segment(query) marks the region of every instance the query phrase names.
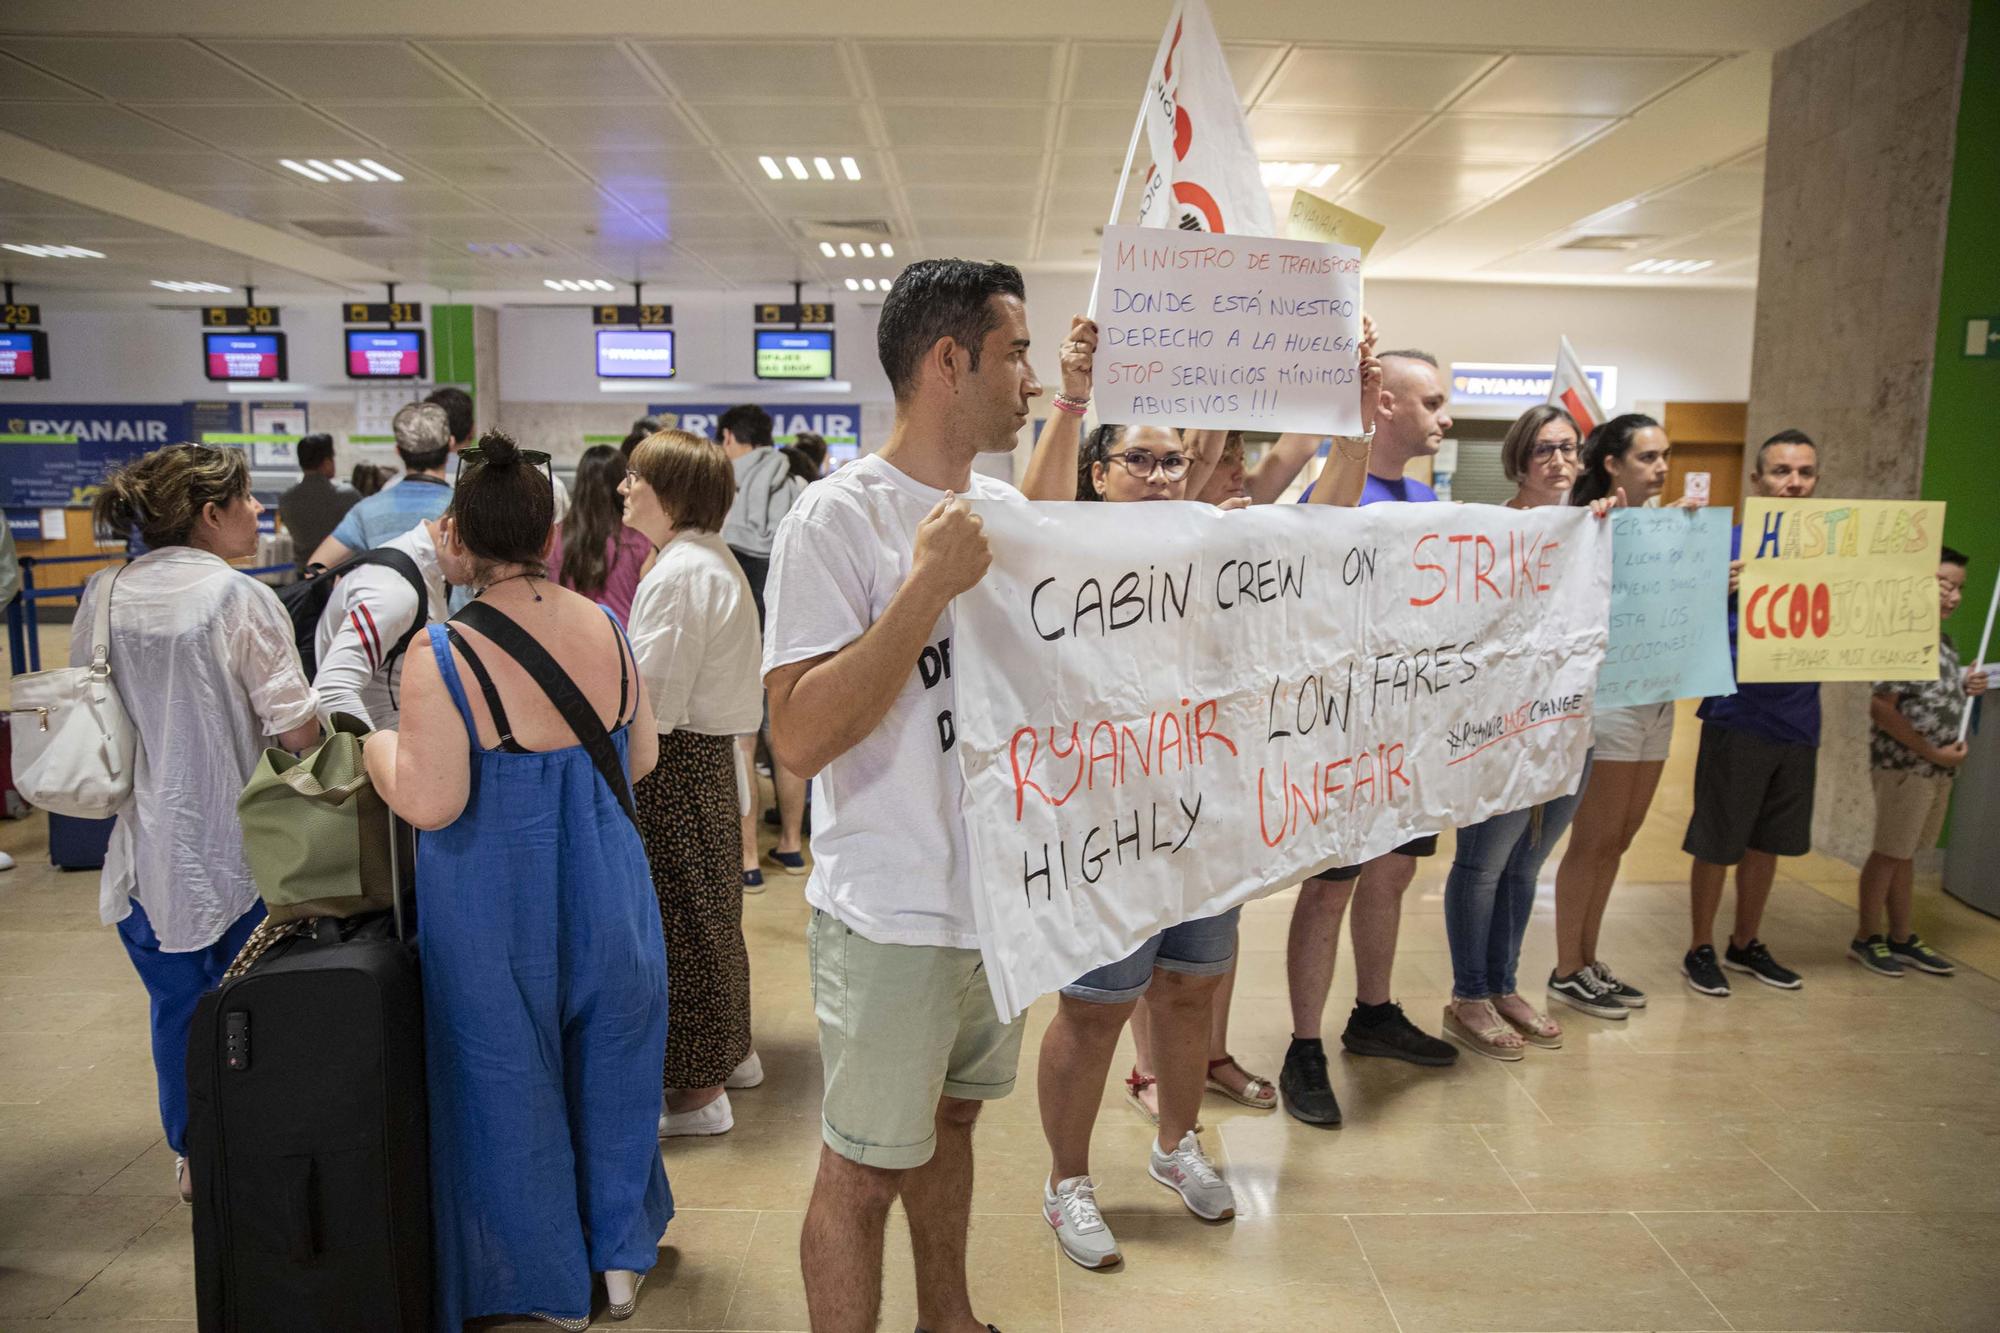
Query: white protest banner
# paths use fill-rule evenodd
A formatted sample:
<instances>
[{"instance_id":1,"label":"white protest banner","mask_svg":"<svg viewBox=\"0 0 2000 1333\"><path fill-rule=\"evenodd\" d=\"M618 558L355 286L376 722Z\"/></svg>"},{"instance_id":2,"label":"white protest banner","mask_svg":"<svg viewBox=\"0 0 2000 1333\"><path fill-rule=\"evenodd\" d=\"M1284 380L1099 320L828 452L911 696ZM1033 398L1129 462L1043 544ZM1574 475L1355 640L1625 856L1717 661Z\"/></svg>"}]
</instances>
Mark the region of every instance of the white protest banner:
<instances>
[{"instance_id":1,"label":"white protest banner","mask_svg":"<svg viewBox=\"0 0 2000 1333\"><path fill-rule=\"evenodd\" d=\"M1605 649L1610 580L1610 527L1573 507L1519 511L1488 505L1268 506L1228 514L1199 504L1024 504L978 503L994 558L986 577L955 603L958 738L980 939L997 1006L1005 1017L1180 921L1216 914L1330 865L1359 863L1413 838L1534 804L1575 789L1591 739L1592 692Z\"/></svg>"},{"instance_id":2,"label":"white protest banner","mask_svg":"<svg viewBox=\"0 0 2000 1333\"><path fill-rule=\"evenodd\" d=\"M1100 332L1094 389L1099 420L1126 426L1152 424L1192 428L1359 434L1360 258L1354 247L1283 238L1228 236L1154 228L1106 227L1094 302Z\"/></svg>"}]
</instances>

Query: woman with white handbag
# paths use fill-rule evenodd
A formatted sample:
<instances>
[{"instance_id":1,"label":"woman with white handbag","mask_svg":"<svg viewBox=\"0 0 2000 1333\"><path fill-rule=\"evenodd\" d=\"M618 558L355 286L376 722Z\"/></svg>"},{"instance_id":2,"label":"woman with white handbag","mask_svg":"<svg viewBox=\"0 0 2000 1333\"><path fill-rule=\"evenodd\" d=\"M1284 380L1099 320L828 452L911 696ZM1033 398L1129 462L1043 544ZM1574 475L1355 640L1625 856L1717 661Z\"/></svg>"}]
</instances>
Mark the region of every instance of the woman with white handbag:
<instances>
[{"instance_id":1,"label":"woman with white handbag","mask_svg":"<svg viewBox=\"0 0 2000 1333\"><path fill-rule=\"evenodd\" d=\"M236 803L267 744L300 750L318 738L317 699L299 664L291 622L273 591L227 563L255 554L259 512L243 452L227 447L175 444L108 476L94 503L99 534L123 537L136 528L150 550L126 566L93 575L80 600L69 660L107 675L136 743L129 798L119 807L100 886L100 919L116 926L151 1000L153 1050L161 1116L183 1200L192 1197L185 1159L187 1046L195 1002L218 982L264 911L244 856ZM34 725L17 714L17 731Z\"/></svg>"}]
</instances>

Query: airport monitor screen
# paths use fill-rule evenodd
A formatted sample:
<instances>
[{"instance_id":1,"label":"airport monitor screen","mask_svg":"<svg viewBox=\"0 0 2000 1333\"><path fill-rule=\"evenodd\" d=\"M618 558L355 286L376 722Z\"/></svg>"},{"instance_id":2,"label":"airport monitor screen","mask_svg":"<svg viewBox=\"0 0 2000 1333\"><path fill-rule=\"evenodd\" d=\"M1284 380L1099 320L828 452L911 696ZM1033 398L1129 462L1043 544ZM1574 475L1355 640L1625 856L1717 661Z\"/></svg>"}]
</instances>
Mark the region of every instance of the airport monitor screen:
<instances>
[{"instance_id":1,"label":"airport monitor screen","mask_svg":"<svg viewBox=\"0 0 2000 1333\"><path fill-rule=\"evenodd\" d=\"M809 380L831 379L834 374L834 334L832 330L810 330L802 331L760 330L755 333L755 374L758 379Z\"/></svg>"},{"instance_id":2,"label":"airport monitor screen","mask_svg":"<svg viewBox=\"0 0 2000 1333\"><path fill-rule=\"evenodd\" d=\"M46 333L38 330L0 331L0 379L44 380L49 377Z\"/></svg>"},{"instance_id":3,"label":"airport monitor screen","mask_svg":"<svg viewBox=\"0 0 2000 1333\"><path fill-rule=\"evenodd\" d=\"M213 381L276 381L285 379L287 371L286 343L284 333L204 333L206 376Z\"/></svg>"},{"instance_id":4,"label":"airport monitor screen","mask_svg":"<svg viewBox=\"0 0 2000 1333\"><path fill-rule=\"evenodd\" d=\"M346 330L347 376L352 379L419 379L424 374L424 334L418 330Z\"/></svg>"},{"instance_id":5,"label":"airport monitor screen","mask_svg":"<svg viewBox=\"0 0 2000 1333\"><path fill-rule=\"evenodd\" d=\"M673 330L623 330L601 329L596 331L596 373L601 378L629 378L668 379L675 375L675 336Z\"/></svg>"}]
</instances>

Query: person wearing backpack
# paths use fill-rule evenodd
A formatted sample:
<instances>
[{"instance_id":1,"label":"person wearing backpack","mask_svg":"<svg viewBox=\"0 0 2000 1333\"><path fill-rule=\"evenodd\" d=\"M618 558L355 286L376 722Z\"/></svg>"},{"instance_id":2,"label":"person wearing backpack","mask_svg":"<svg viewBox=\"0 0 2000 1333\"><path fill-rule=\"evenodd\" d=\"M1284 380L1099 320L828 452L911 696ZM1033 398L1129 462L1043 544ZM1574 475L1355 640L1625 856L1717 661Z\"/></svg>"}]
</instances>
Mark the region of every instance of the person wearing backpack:
<instances>
[{"instance_id":1,"label":"person wearing backpack","mask_svg":"<svg viewBox=\"0 0 2000 1333\"><path fill-rule=\"evenodd\" d=\"M327 570L318 577L330 584L315 629L313 669L323 717L342 711L375 728L396 726L405 651L422 627L447 618L448 579L439 557L436 520L427 520L369 553L366 561L351 561L345 574Z\"/></svg>"},{"instance_id":2,"label":"person wearing backpack","mask_svg":"<svg viewBox=\"0 0 2000 1333\"><path fill-rule=\"evenodd\" d=\"M417 887L429 1105L436 1327L456 1330L467 1318L524 1313L572 1330L588 1327L594 1274L604 1275L608 1318L628 1318L673 1209L656 1137L668 1012L667 965L658 907L632 804L631 783L654 769L660 744L646 687L615 619L596 603L546 579L555 515L547 458L492 430L464 452L459 481L437 535L446 568L466 567L474 599L447 624L431 626L406 661L399 729L373 732L363 752L372 781L391 810L418 828Z\"/></svg>"},{"instance_id":3,"label":"person wearing backpack","mask_svg":"<svg viewBox=\"0 0 2000 1333\"><path fill-rule=\"evenodd\" d=\"M264 912L244 854L235 803L268 744L300 751L319 737L318 699L299 663L288 617L272 590L227 563L255 555L261 506L251 494L248 461L236 448L181 443L159 450L108 476L95 501L93 518L100 538L138 531L149 550L126 566L98 572L80 597L77 625L91 625L100 598L110 598L108 644L113 684L138 736L132 795L116 817L101 878L100 918L116 928L149 996L160 1113L183 1201L192 1200L186 1157L187 1109L186 1058L194 1005L217 983ZM71 666L89 665L92 635L72 635Z\"/></svg>"}]
</instances>

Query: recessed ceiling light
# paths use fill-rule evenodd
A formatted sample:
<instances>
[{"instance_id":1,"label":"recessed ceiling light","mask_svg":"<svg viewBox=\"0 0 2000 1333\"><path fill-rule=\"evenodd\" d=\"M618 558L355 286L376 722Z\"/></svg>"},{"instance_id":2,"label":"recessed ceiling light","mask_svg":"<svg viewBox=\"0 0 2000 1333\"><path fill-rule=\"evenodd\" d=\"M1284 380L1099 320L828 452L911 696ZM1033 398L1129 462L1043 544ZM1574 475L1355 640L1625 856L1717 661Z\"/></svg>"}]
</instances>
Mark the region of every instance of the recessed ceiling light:
<instances>
[{"instance_id":1,"label":"recessed ceiling light","mask_svg":"<svg viewBox=\"0 0 2000 1333\"><path fill-rule=\"evenodd\" d=\"M1715 261L1707 260L1653 258L1627 266L1626 272L1659 275L1677 275L1698 272L1712 266Z\"/></svg>"},{"instance_id":2,"label":"recessed ceiling light","mask_svg":"<svg viewBox=\"0 0 2000 1333\"><path fill-rule=\"evenodd\" d=\"M319 159L307 159L305 164L337 181L347 181L355 178L340 168Z\"/></svg>"},{"instance_id":3,"label":"recessed ceiling light","mask_svg":"<svg viewBox=\"0 0 2000 1333\"><path fill-rule=\"evenodd\" d=\"M872 292L877 290L877 283L875 279L871 278L864 278L862 281L863 289Z\"/></svg>"},{"instance_id":4,"label":"recessed ceiling light","mask_svg":"<svg viewBox=\"0 0 2000 1333\"><path fill-rule=\"evenodd\" d=\"M759 156L759 163L771 180L783 180L783 171L777 162L770 155Z\"/></svg>"},{"instance_id":5,"label":"recessed ceiling light","mask_svg":"<svg viewBox=\"0 0 2000 1333\"><path fill-rule=\"evenodd\" d=\"M371 159L364 158L359 160L362 166L370 169L390 182L400 182L404 180L403 176Z\"/></svg>"},{"instance_id":6,"label":"recessed ceiling light","mask_svg":"<svg viewBox=\"0 0 2000 1333\"><path fill-rule=\"evenodd\" d=\"M875 247L870 243L865 242L860 244L859 248L862 256L870 258L875 257Z\"/></svg>"},{"instance_id":7,"label":"recessed ceiling light","mask_svg":"<svg viewBox=\"0 0 2000 1333\"><path fill-rule=\"evenodd\" d=\"M787 156L784 162L795 180L805 180L810 177L804 162L797 156Z\"/></svg>"},{"instance_id":8,"label":"recessed ceiling light","mask_svg":"<svg viewBox=\"0 0 2000 1333\"><path fill-rule=\"evenodd\" d=\"M861 179L861 171L855 158L843 156L840 160L841 169L846 179L850 181L857 181Z\"/></svg>"},{"instance_id":9,"label":"recessed ceiling light","mask_svg":"<svg viewBox=\"0 0 2000 1333\"><path fill-rule=\"evenodd\" d=\"M316 183L379 183L404 181L404 176L371 159L352 160L336 158L330 161L311 159L302 162L292 159L280 159L278 164Z\"/></svg>"},{"instance_id":10,"label":"recessed ceiling light","mask_svg":"<svg viewBox=\"0 0 2000 1333\"><path fill-rule=\"evenodd\" d=\"M861 289L859 280L850 277L845 280L845 286L848 291L857 291Z\"/></svg>"},{"instance_id":11,"label":"recessed ceiling light","mask_svg":"<svg viewBox=\"0 0 2000 1333\"><path fill-rule=\"evenodd\" d=\"M0 245L1 249L36 258L105 258L104 253L78 246L66 245L22 244L9 243Z\"/></svg>"},{"instance_id":12,"label":"recessed ceiling light","mask_svg":"<svg viewBox=\"0 0 2000 1333\"><path fill-rule=\"evenodd\" d=\"M835 174L831 163L824 157L815 157L813 161L814 167L821 180L835 180Z\"/></svg>"},{"instance_id":13,"label":"recessed ceiling light","mask_svg":"<svg viewBox=\"0 0 2000 1333\"><path fill-rule=\"evenodd\" d=\"M894 257L894 251L892 245L887 242L883 242L879 247L880 255L885 258L890 258Z\"/></svg>"},{"instance_id":14,"label":"recessed ceiling light","mask_svg":"<svg viewBox=\"0 0 2000 1333\"><path fill-rule=\"evenodd\" d=\"M839 247L841 253L843 257L852 258L856 256L856 249L852 243L842 242Z\"/></svg>"},{"instance_id":15,"label":"recessed ceiling light","mask_svg":"<svg viewBox=\"0 0 2000 1333\"><path fill-rule=\"evenodd\" d=\"M328 183L332 178L312 168L292 159L280 159L280 165L318 183Z\"/></svg>"},{"instance_id":16,"label":"recessed ceiling light","mask_svg":"<svg viewBox=\"0 0 2000 1333\"><path fill-rule=\"evenodd\" d=\"M823 241L819 243L819 248L821 252L825 257L830 258L836 257L837 253L834 245L829 242Z\"/></svg>"},{"instance_id":17,"label":"recessed ceiling light","mask_svg":"<svg viewBox=\"0 0 2000 1333\"><path fill-rule=\"evenodd\" d=\"M193 293L226 294L233 291L232 287L201 281L172 281L152 280L151 285L157 288L180 293Z\"/></svg>"}]
</instances>

